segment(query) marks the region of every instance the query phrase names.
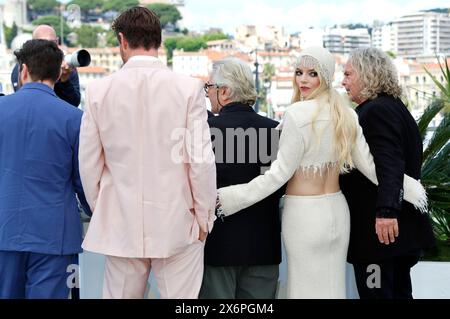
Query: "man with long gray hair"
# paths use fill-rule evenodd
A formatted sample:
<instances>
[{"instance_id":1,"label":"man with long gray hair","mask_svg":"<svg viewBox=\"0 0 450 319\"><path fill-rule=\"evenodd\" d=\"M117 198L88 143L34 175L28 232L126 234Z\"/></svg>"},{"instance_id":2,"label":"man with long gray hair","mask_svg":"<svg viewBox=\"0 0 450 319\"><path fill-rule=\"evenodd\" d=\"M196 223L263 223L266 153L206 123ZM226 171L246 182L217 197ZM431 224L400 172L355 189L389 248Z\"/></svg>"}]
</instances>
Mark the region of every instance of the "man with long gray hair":
<instances>
[{"instance_id":1,"label":"man with long gray hair","mask_svg":"<svg viewBox=\"0 0 450 319\"><path fill-rule=\"evenodd\" d=\"M397 71L390 57L382 51L372 48L353 50L345 67L344 79L342 83L352 101L358 104L356 109L363 132L374 158L379 186L375 186L357 170L341 177L341 187L346 197L351 212L351 229L348 256L348 261L353 264L359 294L362 299L412 299L412 289L410 270L418 261L423 250L431 247L434 243L432 229L427 215L422 214L411 205L403 200L403 175L406 174L416 179L420 179L422 158L422 142L417 125L410 113L401 100L402 90L398 83Z\"/></svg>"}]
</instances>

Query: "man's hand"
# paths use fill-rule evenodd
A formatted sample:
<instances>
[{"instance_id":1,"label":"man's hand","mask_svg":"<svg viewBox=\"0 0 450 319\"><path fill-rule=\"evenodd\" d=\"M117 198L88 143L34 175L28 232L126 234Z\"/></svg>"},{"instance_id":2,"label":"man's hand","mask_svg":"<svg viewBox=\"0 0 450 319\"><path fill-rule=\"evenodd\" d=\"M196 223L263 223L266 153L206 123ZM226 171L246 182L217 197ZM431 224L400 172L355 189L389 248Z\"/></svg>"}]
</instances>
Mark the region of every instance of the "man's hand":
<instances>
[{"instance_id":1,"label":"man's hand","mask_svg":"<svg viewBox=\"0 0 450 319\"><path fill-rule=\"evenodd\" d=\"M200 228L198 240L202 242L204 242L208 234L209 233L202 231Z\"/></svg>"},{"instance_id":2,"label":"man's hand","mask_svg":"<svg viewBox=\"0 0 450 319\"><path fill-rule=\"evenodd\" d=\"M380 242L380 243L388 245L395 242L395 238L399 236L399 230L398 223L396 218L376 218L376 222L375 227L376 233Z\"/></svg>"},{"instance_id":3,"label":"man's hand","mask_svg":"<svg viewBox=\"0 0 450 319\"><path fill-rule=\"evenodd\" d=\"M65 82L69 80L71 72L73 71L73 67L72 69L65 61L63 61L61 67L62 73L60 79L61 82Z\"/></svg>"}]
</instances>

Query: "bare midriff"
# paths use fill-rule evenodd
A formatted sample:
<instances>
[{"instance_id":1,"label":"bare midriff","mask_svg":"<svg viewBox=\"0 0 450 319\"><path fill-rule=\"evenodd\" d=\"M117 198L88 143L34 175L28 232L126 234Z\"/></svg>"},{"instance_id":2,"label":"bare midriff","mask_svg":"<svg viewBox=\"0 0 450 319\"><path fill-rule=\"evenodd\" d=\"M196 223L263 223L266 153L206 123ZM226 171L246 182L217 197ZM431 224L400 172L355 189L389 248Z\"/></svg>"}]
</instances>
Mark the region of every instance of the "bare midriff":
<instances>
[{"instance_id":1,"label":"bare midriff","mask_svg":"<svg viewBox=\"0 0 450 319\"><path fill-rule=\"evenodd\" d=\"M309 196L322 195L336 193L340 191L339 182L339 168L335 166L324 168L322 168L315 171L311 167L306 170L301 169L297 170L291 179L289 180L286 191L286 195L299 196Z\"/></svg>"}]
</instances>

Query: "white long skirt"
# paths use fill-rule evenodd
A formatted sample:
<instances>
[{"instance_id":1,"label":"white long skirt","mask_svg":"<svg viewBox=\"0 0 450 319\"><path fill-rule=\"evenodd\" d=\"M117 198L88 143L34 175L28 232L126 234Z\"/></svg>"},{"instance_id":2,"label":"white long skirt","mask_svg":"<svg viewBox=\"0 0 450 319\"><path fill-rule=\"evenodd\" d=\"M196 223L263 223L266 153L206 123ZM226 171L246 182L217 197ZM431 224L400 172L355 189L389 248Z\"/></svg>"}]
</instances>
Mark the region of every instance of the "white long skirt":
<instances>
[{"instance_id":1,"label":"white long skirt","mask_svg":"<svg viewBox=\"0 0 450 319\"><path fill-rule=\"evenodd\" d=\"M287 266L287 298L316 299L346 299L345 275L346 271L346 261L350 230L350 217L347 203L343 193L337 193L315 196L285 196L284 207L282 217L282 234L286 250Z\"/></svg>"}]
</instances>

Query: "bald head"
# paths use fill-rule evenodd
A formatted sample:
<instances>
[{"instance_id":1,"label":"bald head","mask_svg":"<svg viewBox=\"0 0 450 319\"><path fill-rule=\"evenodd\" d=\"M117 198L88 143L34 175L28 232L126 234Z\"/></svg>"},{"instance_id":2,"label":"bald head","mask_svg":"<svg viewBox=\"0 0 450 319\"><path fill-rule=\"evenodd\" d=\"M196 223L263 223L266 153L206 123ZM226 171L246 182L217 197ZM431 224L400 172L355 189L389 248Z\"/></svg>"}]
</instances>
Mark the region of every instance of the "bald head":
<instances>
[{"instance_id":1,"label":"bald head","mask_svg":"<svg viewBox=\"0 0 450 319\"><path fill-rule=\"evenodd\" d=\"M58 38L55 31L52 26L46 25L38 25L33 32L32 37L34 39L39 39L52 41L57 42Z\"/></svg>"}]
</instances>

